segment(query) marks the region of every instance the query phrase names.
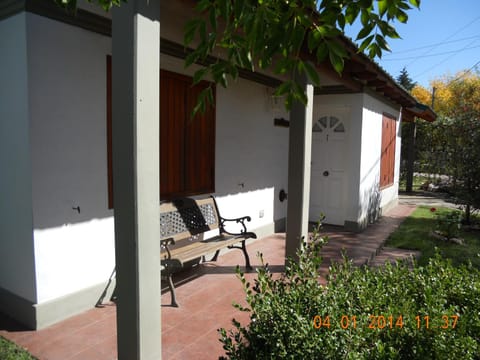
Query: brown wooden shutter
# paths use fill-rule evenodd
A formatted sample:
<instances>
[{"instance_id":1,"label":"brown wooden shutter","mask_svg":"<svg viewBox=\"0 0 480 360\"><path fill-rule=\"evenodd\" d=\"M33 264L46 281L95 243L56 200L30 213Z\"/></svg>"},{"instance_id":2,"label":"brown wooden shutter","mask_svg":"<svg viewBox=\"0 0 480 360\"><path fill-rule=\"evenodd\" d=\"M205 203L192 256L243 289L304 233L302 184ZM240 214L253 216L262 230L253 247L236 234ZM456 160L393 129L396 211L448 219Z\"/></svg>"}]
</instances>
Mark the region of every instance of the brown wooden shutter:
<instances>
[{"instance_id":1,"label":"brown wooden shutter","mask_svg":"<svg viewBox=\"0 0 480 360\"><path fill-rule=\"evenodd\" d=\"M196 195L214 192L215 138L215 109L210 105L204 114L197 114L195 118L191 118L192 111L197 102L199 93L210 84L205 81L193 86L192 78L167 71L161 69L160 114L160 136L161 140L160 155L161 167L160 171L161 181L160 187L161 199L170 199L181 196Z\"/></svg>"},{"instance_id":2,"label":"brown wooden shutter","mask_svg":"<svg viewBox=\"0 0 480 360\"><path fill-rule=\"evenodd\" d=\"M185 176L183 163L185 155L184 148L185 139L184 134L186 110L186 105L185 101L188 84L188 78L165 71L161 71L160 92L160 188L161 195L169 195L174 196L182 194L184 190L184 178Z\"/></svg>"},{"instance_id":3,"label":"brown wooden shutter","mask_svg":"<svg viewBox=\"0 0 480 360\"><path fill-rule=\"evenodd\" d=\"M210 84L206 82L201 82L190 89L190 96L188 97L187 110L188 108L185 136L186 140L185 147L185 168L186 172L185 187L187 192L196 193L208 193L214 191L214 176L215 154L215 109L210 106L204 114L198 113L193 119L190 115L197 102L198 97L201 91Z\"/></svg>"},{"instance_id":4,"label":"brown wooden shutter","mask_svg":"<svg viewBox=\"0 0 480 360\"><path fill-rule=\"evenodd\" d=\"M171 199L177 197L211 193L215 191L215 111L214 106L209 106L204 114L197 114L192 120L191 115L193 108L196 104L198 96L202 90L211 84L205 81L193 86L192 78L167 71L161 69L160 96L160 193L161 199ZM107 160L108 196L108 209L113 208L113 180L112 157L112 71L111 67L112 57L108 55L106 61L106 95Z\"/></svg>"},{"instance_id":5,"label":"brown wooden shutter","mask_svg":"<svg viewBox=\"0 0 480 360\"><path fill-rule=\"evenodd\" d=\"M396 120L392 118L393 119L389 119L390 121L390 137L389 148L390 152L389 157L389 184L393 184L394 182L395 168L395 161L396 139Z\"/></svg>"},{"instance_id":6,"label":"brown wooden shutter","mask_svg":"<svg viewBox=\"0 0 480 360\"><path fill-rule=\"evenodd\" d=\"M395 158L396 136L396 119L389 115L385 114L384 113L382 121L382 139L381 152L380 175L380 188L386 187L392 185L394 181L395 167Z\"/></svg>"}]
</instances>

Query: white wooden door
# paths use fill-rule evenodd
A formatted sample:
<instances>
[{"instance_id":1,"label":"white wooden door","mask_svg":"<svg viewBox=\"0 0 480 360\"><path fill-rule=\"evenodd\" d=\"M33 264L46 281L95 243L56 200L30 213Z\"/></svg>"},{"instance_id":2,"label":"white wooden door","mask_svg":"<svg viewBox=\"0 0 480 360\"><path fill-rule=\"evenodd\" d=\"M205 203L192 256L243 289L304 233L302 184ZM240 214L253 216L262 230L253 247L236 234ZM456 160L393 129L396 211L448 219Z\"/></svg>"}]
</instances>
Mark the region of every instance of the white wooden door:
<instances>
[{"instance_id":1,"label":"white wooden door","mask_svg":"<svg viewBox=\"0 0 480 360\"><path fill-rule=\"evenodd\" d=\"M311 172L311 183L309 220L315 222L319 220L321 214L325 215L325 223L337 225L344 225L346 204L345 197L345 146L347 129L345 115L336 114L334 115L323 115L315 117L313 122Z\"/></svg>"}]
</instances>

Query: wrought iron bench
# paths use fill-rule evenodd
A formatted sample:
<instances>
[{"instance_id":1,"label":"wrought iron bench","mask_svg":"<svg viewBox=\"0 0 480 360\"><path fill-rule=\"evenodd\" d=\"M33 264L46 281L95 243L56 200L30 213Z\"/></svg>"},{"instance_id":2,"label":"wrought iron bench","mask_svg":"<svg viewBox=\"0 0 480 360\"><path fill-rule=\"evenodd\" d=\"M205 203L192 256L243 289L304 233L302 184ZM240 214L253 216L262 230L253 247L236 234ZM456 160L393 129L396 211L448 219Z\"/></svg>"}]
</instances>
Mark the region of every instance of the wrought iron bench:
<instances>
[{"instance_id":1,"label":"wrought iron bench","mask_svg":"<svg viewBox=\"0 0 480 360\"><path fill-rule=\"evenodd\" d=\"M215 198L211 197L206 199L196 200L189 198L183 198L161 204L160 208L161 256L161 267L162 277L167 280L171 296L171 305L177 307L174 285L172 279L172 274L182 268L188 263L198 259L205 261L205 257L210 254L214 254L210 261L216 261L221 249L228 248L237 248L242 250L245 258L247 269L251 269L250 262L246 247L245 240L257 237L255 233L247 231L245 221L252 221L249 216L233 219L227 219L220 216ZM226 230L224 225L228 222L234 222L240 225L240 232L233 233ZM212 230L217 233L213 238L204 239L205 233Z\"/></svg>"}]
</instances>

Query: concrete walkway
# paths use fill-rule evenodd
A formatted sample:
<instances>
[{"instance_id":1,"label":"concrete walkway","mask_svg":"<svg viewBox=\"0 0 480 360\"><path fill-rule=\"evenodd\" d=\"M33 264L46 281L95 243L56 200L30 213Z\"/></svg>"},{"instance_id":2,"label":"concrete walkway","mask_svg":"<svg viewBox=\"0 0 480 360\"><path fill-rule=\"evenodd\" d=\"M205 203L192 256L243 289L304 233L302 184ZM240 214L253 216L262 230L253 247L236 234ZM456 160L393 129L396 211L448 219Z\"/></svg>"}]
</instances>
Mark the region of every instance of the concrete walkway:
<instances>
[{"instance_id":1,"label":"concrete walkway","mask_svg":"<svg viewBox=\"0 0 480 360\"><path fill-rule=\"evenodd\" d=\"M434 207L438 207L459 208L455 203L453 198L447 194L438 192L417 191L417 192L408 193L400 192L399 195L399 203L405 205L413 205L415 206L422 205Z\"/></svg>"},{"instance_id":2,"label":"concrete walkway","mask_svg":"<svg viewBox=\"0 0 480 360\"><path fill-rule=\"evenodd\" d=\"M230 251L220 257L218 262L202 264L192 270L186 271L175 278L179 308L170 307L170 294L164 290L162 297L162 340L162 359L217 359L223 352L217 330L222 327L231 329L231 319L235 318L244 324L248 322L248 314L240 312L232 307L233 302L245 304L242 286L235 274L235 264L245 264L241 251ZM101 308L96 308L39 331L26 330L6 317L0 315L0 335L13 341L25 348L40 360L77 360L116 359L116 308L113 303ZM330 237L329 243L322 249L323 263L321 270L323 277L327 274L330 263L341 259L342 249L358 265L370 263L378 265L385 255L385 261L394 257L410 255L381 252L382 247L389 234L416 208L414 204L400 204L382 217L378 222L370 226L363 233L352 233L344 231L341 227L326 227L323 234ZM249 243L248 248L254 267L260 265L259 259L254 255L260 251L273 273L280 275L284 270L285 234L280 233ZM255 272L247 273L247 278L253 280Z\"/></svg>"}]
</instances>

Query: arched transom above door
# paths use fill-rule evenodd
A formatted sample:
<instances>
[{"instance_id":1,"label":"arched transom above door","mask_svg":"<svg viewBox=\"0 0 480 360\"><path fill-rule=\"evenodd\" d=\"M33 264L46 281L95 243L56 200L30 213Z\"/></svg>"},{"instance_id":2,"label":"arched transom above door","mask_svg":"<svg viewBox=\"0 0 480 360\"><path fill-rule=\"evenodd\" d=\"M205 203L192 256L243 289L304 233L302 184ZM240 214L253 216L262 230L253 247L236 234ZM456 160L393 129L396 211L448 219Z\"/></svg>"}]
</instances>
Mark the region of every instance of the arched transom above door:
<instances>
[{"instance_id":1,"label":"arched transom above door","mask_svg":"<svg viewBox=\"0 0 480 360\"><path fill-rule=\"evenodd\" d=\"M345 133L345 126L342 120L335 116L323 116L314 122L312 131L321 133L323 132L330 133L328 132L339 133Z\"/></svg>"}]
</instances>

